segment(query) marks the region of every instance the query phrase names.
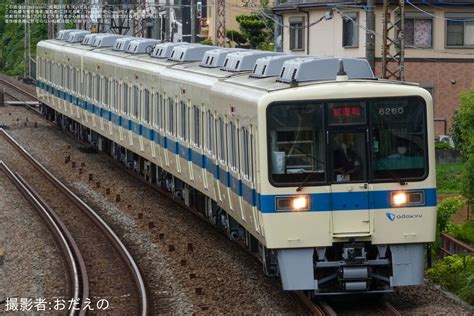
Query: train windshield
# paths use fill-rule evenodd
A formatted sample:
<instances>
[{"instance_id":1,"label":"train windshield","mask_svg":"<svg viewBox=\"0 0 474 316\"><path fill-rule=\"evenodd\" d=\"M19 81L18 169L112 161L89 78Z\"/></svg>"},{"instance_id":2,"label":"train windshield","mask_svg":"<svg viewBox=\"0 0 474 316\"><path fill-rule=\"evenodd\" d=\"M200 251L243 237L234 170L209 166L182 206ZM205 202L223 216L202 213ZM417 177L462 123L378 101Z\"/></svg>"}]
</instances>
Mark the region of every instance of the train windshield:
<instances>
[{"instance_id":1,"label":"train windshield","mask_svg":"<svg viewBox=\"0 0 474 316\"><path fill-rule=\"evenodd\" d=\"M396 98L345 100L334 102L305 102L289 104L272 104L267 110L269 145L269 168L270 180L274 185L281 186L320 185L325 183L350 182L390 182L422 179L427 173L426 124L425 103L421 98L413 97ZM341 164L342 155L337 155L339 147L353 166L344 172L346 164ZM342 150L345 148L352 149L357 159L350 159L351 150Z\"/></svg>"},{"instance_id":2,"label":"train windshield","mask_svg":"<svg viewBox=\"0 0 474 316\"><path fill-rule=\"evenodd\" d=\"M269 125L271 154L270 165L271 178L274 183L285 184L296 184L304 182L308 185L318 183L322 183L326 181L325 145L325 133L323 121L323 103L303 103L299 104L283 104L271 106L269 110Z\"/></svg>"},{"instance_id":3,"label":"train windshield","mask_svg":"<svg viewBox=\"0 0 474 316\"><path fill-rule=\"evenodd\" d=\"M426 173L427 162L425 104L420 98L405 98L403 99L389 99L375 100L371 102L369 109L370 114L372 159L372 176L375 181L391 179L393 180L422 178Z\"/></svg>"}]
</instances>

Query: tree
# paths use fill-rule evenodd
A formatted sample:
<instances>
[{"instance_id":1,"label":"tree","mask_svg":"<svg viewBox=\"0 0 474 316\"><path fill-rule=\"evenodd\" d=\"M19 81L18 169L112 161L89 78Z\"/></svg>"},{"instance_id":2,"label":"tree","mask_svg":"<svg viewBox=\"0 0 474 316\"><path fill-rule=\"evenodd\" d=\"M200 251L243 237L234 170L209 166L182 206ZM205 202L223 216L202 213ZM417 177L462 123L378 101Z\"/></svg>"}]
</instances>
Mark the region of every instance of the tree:
<instances>
[{"instance_id":1,"label":"tree","mask_svg":"<svg viewBox=\"0 0 474 316\"><path fill-rule=\"evenodd\" d=\"M250 14L245 14L237 16L236 19L239 25L240 32L232 30L227 31L226 35L230 40L234 42L239 46L246 46L253 49L273 50L273 21L265 15L261 14L252 13Z\"/></svg>"},{"instance_id":2,"label":"tree","mask_svg":"<svg viewBox=\"0 0 474 316\"><path fill-rule=\"evenodd\" d=\"M464 166L463 181L464 179L464 192L467 198L472 202L474 201L474 87L461 95L461 105L459 110L455 116L455 128L457 131L457 137L461 152L466 159Z\"/></svg>"}]
</instances>

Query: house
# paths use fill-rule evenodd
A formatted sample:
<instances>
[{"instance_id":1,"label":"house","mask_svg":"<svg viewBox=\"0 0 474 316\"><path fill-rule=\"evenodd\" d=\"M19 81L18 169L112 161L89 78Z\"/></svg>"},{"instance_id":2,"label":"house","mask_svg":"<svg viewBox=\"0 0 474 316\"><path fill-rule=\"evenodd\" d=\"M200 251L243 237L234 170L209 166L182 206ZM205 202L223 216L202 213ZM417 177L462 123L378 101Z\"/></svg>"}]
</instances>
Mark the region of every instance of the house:
<instances>
[{"instance_id":1,"label":"house","mask_svg":"<svg viewBox=\"0 0 474 316\"><path fill-rule=\"evenodd\" d=\"M453 114L459 106L459 97L462 92L474 86L474 2L430 0L406 0L405 5L405 51L404 80L418 83L432 94L435 107L435 135L446 134L451 126ZM277 23L280 27L282 51L287 53L318 56L345 56L367 58L371 53L367 43L367 36L375 36L375 56L374 69L377 76L381 77L381 70L383 35L383 0L375 0L375 32L367 32L368 13L366 1L282 0L274 3L273 12L282 19Z\"/></svg>"}]
</instances>

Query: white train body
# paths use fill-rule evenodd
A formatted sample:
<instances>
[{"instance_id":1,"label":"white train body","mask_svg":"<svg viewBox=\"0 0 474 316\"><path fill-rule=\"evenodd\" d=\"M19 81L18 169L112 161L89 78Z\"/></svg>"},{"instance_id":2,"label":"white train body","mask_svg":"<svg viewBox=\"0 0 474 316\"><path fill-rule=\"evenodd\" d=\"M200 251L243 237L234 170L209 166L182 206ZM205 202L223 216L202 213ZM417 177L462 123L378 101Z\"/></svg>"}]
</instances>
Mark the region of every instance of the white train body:
<instances>
[{"instance_id":1,"label":"white train body","mask_svg":"<svg viewBox=\"0 0 474 316\"><path fill-rule=\"evenodd\" d=\"M38 65L37 92L40 100L59 116L73 120L89 131L93 141L111 141L111 151L126 150L125 160L132 166L138 162L130 158L130 152L139 156L137 169L190 205L197 208L215 224L226 229L232 239L244 239L249 247L260 254L266 274L281 276L283 287L288 290L310 290L317 294L388 291L395 287L423 283L425 246L433 241L435 236L436 204L433 117L432 100L428 92L415 85L368 79L346 79L342 75L337 79L290 83L277 82L275 76L263 78L249 77L249 73L201 67L199 62L179 62L104 48L97 48L56 40L40 41L37 50ZM354 169L338 168L335 147L344 141L351 144L353 159L345 149L344 163ZM405 146L410 156L398 158L396 150ZM205 199L201 209L191 201ZM61 64L69 69L61 72Z\"/></svg>"}]
</instances>

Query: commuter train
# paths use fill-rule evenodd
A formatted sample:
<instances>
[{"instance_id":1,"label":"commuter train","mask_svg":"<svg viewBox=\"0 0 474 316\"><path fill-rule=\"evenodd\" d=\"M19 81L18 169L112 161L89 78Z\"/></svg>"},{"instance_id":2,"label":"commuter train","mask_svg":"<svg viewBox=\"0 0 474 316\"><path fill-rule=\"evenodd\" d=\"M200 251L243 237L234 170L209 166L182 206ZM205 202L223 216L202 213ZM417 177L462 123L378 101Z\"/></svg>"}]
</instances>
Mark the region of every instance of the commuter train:
<instances>
[{"instance_id":1,"label":"commuter train","mask_svg":"<svg viewBox=\"0 0 474 316\"><path fill-rule=\"evenodd\" d=\"M162 43L152 40L68 30L61 32L57 39L41 41L37 48L37 95L44 104L43 111L49 117L141 174L151 183L164 189L245 246L260 257L265 275L280 277L284 290L304 290L317 295L388 292L399 286L417 285L423 282L426 247L435 239L436 201L433 120L433 106L430 94L415 84L376 79L366 60L351 58L305 57L251 50L234 49L182 43Z\"/></svg>"}]
</instances>

